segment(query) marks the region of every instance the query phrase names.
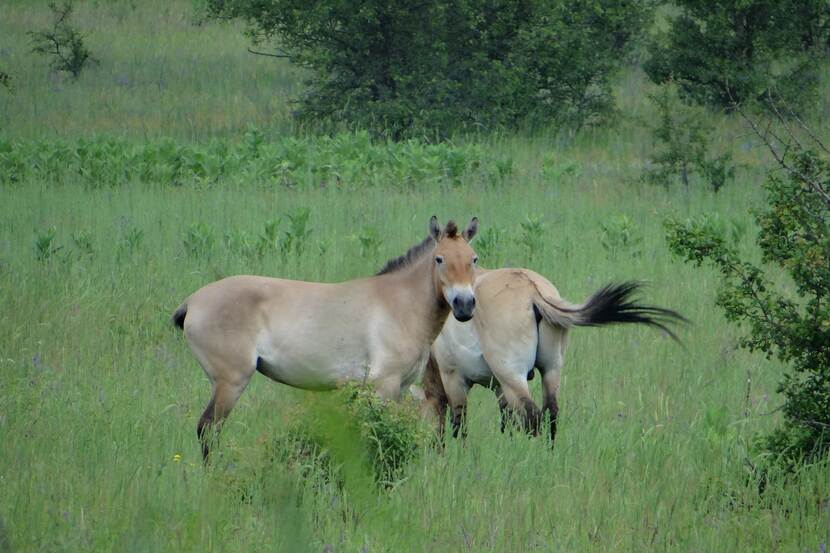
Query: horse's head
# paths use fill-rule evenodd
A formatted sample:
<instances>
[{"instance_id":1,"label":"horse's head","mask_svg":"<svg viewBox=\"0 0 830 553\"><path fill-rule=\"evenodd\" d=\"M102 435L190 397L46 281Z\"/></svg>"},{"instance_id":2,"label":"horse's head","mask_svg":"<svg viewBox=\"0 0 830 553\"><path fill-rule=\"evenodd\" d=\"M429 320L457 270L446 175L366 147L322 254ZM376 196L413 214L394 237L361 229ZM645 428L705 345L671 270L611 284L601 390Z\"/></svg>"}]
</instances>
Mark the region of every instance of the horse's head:
<instances>
[{"instance_id":1,"label":"horse's head","mask_svg":"<svg viewBox=\"0 0 830 553\"><path fill-rule=\"evenodd\" d=\"M433 278L436 286L441 292L446 303L451 307L454 317L461 322L469 321L472 317L475 307L475 299L473 287L477 257L469 243L477 232L478 219L474 216L465 230L459 234L458 227L450 220L442 231L437 219L434 215L430 220L429 228L430 234L437 244L433 256Z\"/></svg>"}]
</instances>

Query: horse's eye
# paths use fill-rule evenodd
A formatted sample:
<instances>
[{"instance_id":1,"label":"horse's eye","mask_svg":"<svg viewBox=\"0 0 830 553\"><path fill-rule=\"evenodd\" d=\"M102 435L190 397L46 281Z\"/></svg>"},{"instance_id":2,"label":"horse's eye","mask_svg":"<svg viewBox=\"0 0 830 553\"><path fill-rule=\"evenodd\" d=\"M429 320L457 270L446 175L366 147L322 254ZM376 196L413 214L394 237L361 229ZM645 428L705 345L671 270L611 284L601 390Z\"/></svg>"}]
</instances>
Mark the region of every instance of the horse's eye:
<instances>
[{"instance_id":1,"label":"horse's eye","mask_svg":"<svg viewBox=\"0 0 830 553\"><path fill-rule=\"evenodd\" d=\"M442 264L444 260L443 256L436 256L435 260L436 264Z\"/></svg>"},{"instance_id":2,"label":"horse's eye","mask_svg":"<svg viewBox=\"0 0 830 553\"><path fill-rule=\"evenodd\" d=\"M474 265L477 264L478 260L478 257L476 256L474 256L472 260L472 262Z\"/></svg>"}]
</instances>

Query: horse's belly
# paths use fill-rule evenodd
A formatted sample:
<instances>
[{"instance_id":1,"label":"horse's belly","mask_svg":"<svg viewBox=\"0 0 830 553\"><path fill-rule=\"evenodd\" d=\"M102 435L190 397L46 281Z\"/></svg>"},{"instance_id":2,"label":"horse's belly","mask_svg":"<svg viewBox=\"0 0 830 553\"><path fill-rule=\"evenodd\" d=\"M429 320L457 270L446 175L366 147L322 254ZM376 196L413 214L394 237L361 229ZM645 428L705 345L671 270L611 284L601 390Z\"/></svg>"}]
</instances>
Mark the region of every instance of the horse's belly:
<instances>
[{"instance_id":1,"label":"horse's belly","mask_svg":"<svg viewBox=\"0 0 830 553\"><path fill-rule=\"evenodd\" d=\"M368 360L364 353L342 350L329 353L322 351L326 348L321 345L316 351L300 351L289 348L276 349L259 347L259 363L258 370L275 381L299 388L313 390L331 390L349 381L365 380L368 369Z\"/></svg>"}]
</instances>

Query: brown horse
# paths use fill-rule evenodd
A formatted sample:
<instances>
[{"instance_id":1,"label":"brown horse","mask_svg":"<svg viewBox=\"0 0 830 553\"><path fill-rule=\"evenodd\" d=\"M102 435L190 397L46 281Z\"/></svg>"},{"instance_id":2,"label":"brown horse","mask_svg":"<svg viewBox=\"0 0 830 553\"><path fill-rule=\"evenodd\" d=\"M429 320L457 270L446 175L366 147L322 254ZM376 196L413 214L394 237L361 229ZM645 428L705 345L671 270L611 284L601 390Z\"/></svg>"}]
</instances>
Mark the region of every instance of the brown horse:
<instances>
[{"instance_id":1,"label":"brown horse","mask_svg":"<svg viewBox=\"0 0 830 553\"><path fill-rule=\"evenodd\" d=\"M526 269L478 269L475 290L478 308L473 323L463 324L448 319L433 346L423 382L426 412L438 415L439 432L442 432L448 404L452 414L453 435L457 437L465 416L468 390L475 384L487 386L496 392L502 413L502 430L509 412L518 413L526 429L533 434L538 434L542 416L547 412L550 417L550 438L555 438L558 409L557 397L569 329L575 326L599 326L620 323L643 324L661 329L676 340L668 325L686 320L675 311L637 303L631 297L640 287L639 283L629 282L605 286L579 306L562 299L552 283L537 273ZM541 412L533 401L528 386L535 367L542 374L543 403Z\"/></svg>"},{"instance_id":2,"label":"brown horse","mask_svg":"<svg viewBox=\"0 0 830 553\"><path fill-rule=\"evenodd\" d=\"M382 398L399 398L402 389L420 377L428 358L430 345L439 333L451 310L457 321L471 320L475 306L473 286L477 256L468 243L477 231L476 217L462 234L451 220L442 231L435 217L430 218L429 236L402 256L388 262L376 276L334 284L295 281L254 276L233 276L207 285L189 296L173 315L173 322L183 330L190 348L212 383L213 394L199 421L197 431L205 460L209 453L208 429L219 430L222 420L228 416L255 371L284 384L308 390L331 390L348 381L369 381Z\"/></svg>"}]
</instances>

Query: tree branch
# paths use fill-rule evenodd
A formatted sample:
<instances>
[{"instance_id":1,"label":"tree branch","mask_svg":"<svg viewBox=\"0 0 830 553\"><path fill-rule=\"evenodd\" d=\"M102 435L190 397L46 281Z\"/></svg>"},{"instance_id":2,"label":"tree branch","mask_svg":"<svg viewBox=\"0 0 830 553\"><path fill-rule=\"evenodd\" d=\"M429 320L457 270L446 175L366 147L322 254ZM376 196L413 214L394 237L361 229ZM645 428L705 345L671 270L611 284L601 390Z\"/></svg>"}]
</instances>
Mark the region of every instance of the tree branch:
<instances>
[{"instance_id":1,"label":"tree branch","mask_svg":"<svg viewBox=\"0 0 830 553\"><path fill-rule=\"evenodd\" d=\"M270 57L279 58L285 58L289 59L292 57L289 55L284 53L278 54L272 54L272 53L256 51L248 47L247 51L252 54Z\"/></svg>"}]
</instances>

